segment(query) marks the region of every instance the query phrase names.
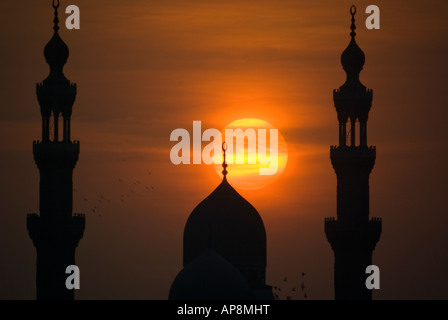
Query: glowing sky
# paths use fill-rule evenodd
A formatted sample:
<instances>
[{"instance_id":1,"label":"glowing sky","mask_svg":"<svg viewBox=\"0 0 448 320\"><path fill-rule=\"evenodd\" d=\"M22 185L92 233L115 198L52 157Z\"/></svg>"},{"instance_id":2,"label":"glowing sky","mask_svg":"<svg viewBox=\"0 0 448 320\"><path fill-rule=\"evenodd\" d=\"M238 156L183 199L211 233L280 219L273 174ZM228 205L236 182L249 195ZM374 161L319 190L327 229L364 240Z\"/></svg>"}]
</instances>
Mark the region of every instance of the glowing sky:
<instances>
[{"instance_id":1,"label":"glowing sky","mask_svg":"<svg viewBox=\"0 0 448 320\"><path fill-rule=\"evenodd\" d=\"M333 295L333 254L323 231L324 217L336 215L336 178L329 159L329 146L337 143L338 126L331 91L340 86L346 78L338 59L349 42L350 8L354 1L245 0L189 1L94 1L80 0L60 5L77 4L81 11L81 28L78 32L61 29L61 36L71 49L65 75L79 86L72 118L72 137L81 141L81 155L74 173L74 211L87 214L86 232L77 249L76 260L81 270L81 289L77 294L78 299L167 299L170 284L181 267L183 229L188 216L195 206L217 186L220 179L212 165L172 165L169 159L171 131L177 128L192 130L192 121L201 120L204 128L221 128L239 118L257 118L276 124L288 145L288 164L283 174L270 185L260 190L239 190L241 194L257 208L267 228L268 254L267 283L284 287L283 277L296 278L304 270L310 299L331 299ZM373 294L378 299L447 298L448 238L445 228L448 222L445 206L448 156L446 120L448 116L446 92L448 26L446 22L447 1L434 0L425 2L377 1L381 14L381 30L368 31L364 26L364 9L370 2L357 0L357 40L367 57L360 80L375 93L368 126L368 143L377 146L377 161L370 180L371 215L383 217L383 232L372 259L381 268L381 289ZM2 48L0 52L0 187L0 299L34 299L35 250L26 230L26 214L38 210L38 171L33 161L31 142L40 138L40 114L34 86L48 75L48 69L43 56L43 48L51 37L52 17L51 1L3 1L0 6Z\"/></svg>"}]
</instances>

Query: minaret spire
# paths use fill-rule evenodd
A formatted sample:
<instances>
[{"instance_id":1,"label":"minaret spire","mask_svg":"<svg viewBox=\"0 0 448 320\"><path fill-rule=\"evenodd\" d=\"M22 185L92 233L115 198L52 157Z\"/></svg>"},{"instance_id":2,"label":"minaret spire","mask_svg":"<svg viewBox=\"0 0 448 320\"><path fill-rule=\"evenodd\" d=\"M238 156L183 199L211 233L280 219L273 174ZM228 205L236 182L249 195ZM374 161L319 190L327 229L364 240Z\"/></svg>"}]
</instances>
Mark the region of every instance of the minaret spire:
<instances>
[{"instance_id":1,"label":"minaret spire","mask_svg":"<svg viewBox=\"0 0 448 320\"><path fill-rule=\"evenodd\" d=\"M53 28L56 33L59 29L58 23L59 23L58 15L58 11L59 5L60 5L59 0L53 0L52 7L53 5L54 11L54 21L53 19L54 24Z\"/></svg>"},{"instance_id":2,"label":"minaret spire","mask_svg":"<svg viewBox=\"0 0 448 320\"><path fill-rule=\"evenodd\" d=\"M70 134L70 119L76 95L76 84L70 82L63 74L63 67L69 55L68 47L59 36L58 13L59 1L53 0L52 5L54 9L54 32L52 37L45 47L44 56L50 68L50 72L46 79L36 85L36 92L40 107L42 119L42 140L33 142L33 153L35 162L40 172L39 197L39 214L29 214L27 220L27 226L29 234L37 250L37 268L36 277L37 299L74 299L74 291L66 288L65 284L66 276L65 271L68 266L75 264L75 250L84 233L85 223L85 215L73 213L73 171L78 159L80 147L79 141L72 141ZM62 115L62 140L59 134L59 119Z\"/></svg>"},{"instance_id":3,"label":"minaret spire","mask_svg":"<svg viewBox=\"0 0 448 320\"><path fill-rule=\"evenodd\" d=\"M356 32L355 31L356 27L355 22L356 6L354 5L352 5L350 9L350 14L352 15L351 22L351 28L350 26L351 31L350 36L352 37L352 41L355 41Z\"/></svg>"},{"instance_id":4,"label":"minaret spire","mask_svg":"<svg viewBox=\"0 0 448 320\"><path fill-rule=\"evenodd\" d=\"M37 84L37 96L41 107L42 123L42 141L59 141L60 137L59 122L60 116L62 116L62 141L70 141L70 120L72 109L76 96L76 84L70 82L65 76L63 72L63 68L66 63L69 56L69 48L61 38L58 32L59 28L58 24L59 22L58 16L59 0L53 0L52 5L54 9L53 29L54 31L53 36L44 48L44 56L50 68L49 74L43 82Z\"/></svg>"},{"instance_id":5,"label":"minaret spire","mask_svg":"<svg viewBox=\"0 0 448 320\"><path fill-rule=\"evenodd\" d=\"M363 52L357 43L355 38L356 34L355 15L357 10L355 6L351 6L350 11L351 17L350 36L351 38L349 44L342 54L341 57L341 63L347 75L347 79L343 86L344 87L352 88L356 89L358 87L365 88L362 84L359 79L359 75L364 66L365 60L365 56Z\"/></svg>"}]
</instances>

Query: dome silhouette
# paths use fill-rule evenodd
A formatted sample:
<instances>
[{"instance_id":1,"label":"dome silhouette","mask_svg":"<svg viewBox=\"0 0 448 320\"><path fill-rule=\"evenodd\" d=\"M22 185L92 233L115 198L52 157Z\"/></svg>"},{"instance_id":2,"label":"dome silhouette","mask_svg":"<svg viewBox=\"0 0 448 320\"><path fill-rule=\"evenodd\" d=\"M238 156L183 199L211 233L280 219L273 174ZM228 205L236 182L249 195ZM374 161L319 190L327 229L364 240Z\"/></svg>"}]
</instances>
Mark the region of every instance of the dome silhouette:
<instances>
[{"instance_id":1,"label":"dome silhouette","mask_svg":"<svg viewBox=\"0 0 448 320\"><path fill-rule=\"evenodd\" d=\"M184 232L184 266L186 266L198 257L208 246L208 239L209 229L212 233L214 250L240 270L246 277L250 284L256 283L263 284L266 264L266 234L263 222L256 209L233 188L224 177L220 185L193 210L186 224Z\"/></svg>"}]
</instances>

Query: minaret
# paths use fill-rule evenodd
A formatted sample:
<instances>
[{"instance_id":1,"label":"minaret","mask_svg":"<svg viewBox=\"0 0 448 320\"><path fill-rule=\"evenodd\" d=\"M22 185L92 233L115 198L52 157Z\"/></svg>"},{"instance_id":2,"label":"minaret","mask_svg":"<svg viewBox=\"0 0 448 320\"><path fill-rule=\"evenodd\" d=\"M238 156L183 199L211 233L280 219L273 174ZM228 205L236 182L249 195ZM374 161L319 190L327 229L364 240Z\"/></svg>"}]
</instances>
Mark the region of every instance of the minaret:
<instances>
[{"instance_id":1,"label":"minaret","mask_svg":"<svg viewBox=\"0 0 448 320\"><path fill-rule=\"evenodd\" d=\"M363 67L365 60L364 54L357 44L355 38L355 19L356 7L352 5L350 12L352 16L351 22L351 40L348 46L341 55L341 63L347 75L346 82L338 89L334 90L333 97L339 124L339 146L331 146L330 153L331 162L337 177L337 218L325 218L325 232L334 252L335 259L334 270L334 277L335 299L363 299L370 300L372 296L372 291L366 288L365 280L369 276L365 272L367 266L372 264L372 253L380 237L382 224L380 218L373 218L369 220L369 176L373 168L376 156L376 147L367 145L367 128L368 114L371 107L373 94L372 89L368 89L359 81L359 74ZM349 134L351 144L347 144L346 124L350 121ZM360 126L357 132L356 126Z\"/></svg>"},{"instance_id":2,"label":"minaret","mask_svg":"<svg viewBox=\"0 0 448 320\"><path fill-rule=\"evenodd\" d=\"M73 187L72 176L79 154L79 141L71 141L70 134L70 118L76 94L76 84L71 83L63 74L63 67L69 55L69 50L58 34L58 13L59 1L53 1L54 13L54 32L53 36L44 49L45 58L50 67L50 73L44 81L36 85L36 91L40 107L42 119L42 140L33 142L33 149L34 159L40 172L39 201L39 214L29 214L27 218L27 229L37 251L37 270L36 275L37 299L74 299L74 290L67 290L65 283L66 279L69 275L65 273L67 266L75 264L75 249L84 232L85 224L85 215L78 214L72 215L73 199L72 191ZM62 121L62 134L59 133L60 127L59 119L61 115Z\"/></svg>"}]
</instances>

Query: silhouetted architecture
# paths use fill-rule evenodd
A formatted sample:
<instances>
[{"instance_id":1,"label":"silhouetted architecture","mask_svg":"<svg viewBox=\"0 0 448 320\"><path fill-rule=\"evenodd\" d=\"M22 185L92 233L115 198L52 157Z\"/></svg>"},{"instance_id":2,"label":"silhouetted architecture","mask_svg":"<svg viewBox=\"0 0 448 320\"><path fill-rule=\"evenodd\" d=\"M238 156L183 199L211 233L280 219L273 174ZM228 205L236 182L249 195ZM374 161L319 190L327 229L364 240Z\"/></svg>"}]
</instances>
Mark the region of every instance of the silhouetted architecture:
<instances>
[{"instance_id":1,"label":"silhouetted architecture","mask_svg":"<svg viewBox=\"0 0 448 320\"><path fill-rule=\"evenodd\" d=\"M195 208L189 217L184 230L183 253L183 263L184 269L177 275L170 289L169 300L190 300L194 299L205 300L238 299L273 299L272 287L265 284L266 262L266 233L262 219L254 207L247 201L228 183L224 147L223 149L224 156L223 167L223 179L220 185L205 199Z\"/></svg>"},{"instance_id":2,"label":"silhouetted architecture","mask_svg":"<svg viewBox=\"0 0 448 320\"><path fill-rule=\"evenodd\" d=\"M29 214L27 218L27 229L37 251L37 271L36 275L37 299L74 299L74 290L67 290L65 283L68 274L65 273L67 266L75 264L75 249L83 235L85 224L85 217L81 214L72 215L73 200L72 191L72 176L79 154L79 141L70 141L70 118L76 94L76 84L72 84L63 74L63 67L69 55L68 47L58 35L58 12L59 2L52 1L55 12L53 36L44 49L45 58L50 67L50 74L43 82L37 84L36 90L42 117L42 141L34 141L33 146L34 159L39 169L40 175L40 187L39 210L40 214ZM59 115L62 115L62 138L59 134Z\"/></svg>"},{"instance_id":3,"label":"silhouetted architecture","mask_svg":"<svg viewBox=\"0 0 448 320\"><path fill-rule=\"evenodd\" d=\"M359 74L363 67L365 60L364 54L357 44L355 38L355 19L356 7L352 5L350 12L352 16L351 33L351 40L348 46L341 55L341 63L347 75L346 82L338 89L334 91L334 102L337 113L339 125L339 146L332 146L330 152L331 162L337 176L337 218L325 218L325 232L334 252L335 259L334 274L335 299L372 299L372 292L366 288L365 282L367 277L365 271L367 266L372 264L372 253L380 237L382 225L380 218L373 218L369 221L369 176L373 168L376 156L376 147L367 145L367 128L368 114L371 107L373 94L372 89L368 89L359 81ZM350 145L347 145L346 123L350 120ZM356 125L357 121L359 125L359 142L356 141Z\"/></svg>"}]
</instances>

